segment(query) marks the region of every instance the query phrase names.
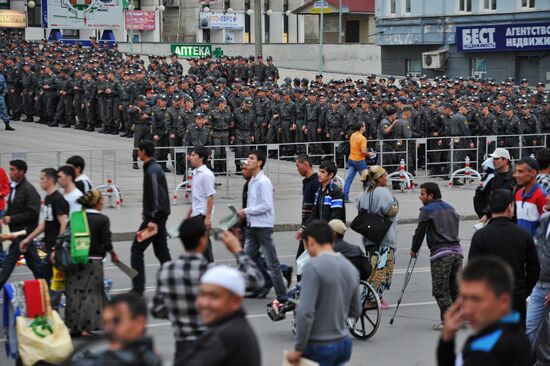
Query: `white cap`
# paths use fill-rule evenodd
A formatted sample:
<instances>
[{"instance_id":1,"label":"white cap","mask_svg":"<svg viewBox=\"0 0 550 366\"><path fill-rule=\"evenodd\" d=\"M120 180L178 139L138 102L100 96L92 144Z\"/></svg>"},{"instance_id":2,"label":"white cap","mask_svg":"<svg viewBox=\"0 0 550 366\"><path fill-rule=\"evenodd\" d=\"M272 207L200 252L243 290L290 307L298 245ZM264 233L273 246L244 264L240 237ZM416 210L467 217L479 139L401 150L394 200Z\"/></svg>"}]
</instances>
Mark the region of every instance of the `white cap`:
<instances>
[{"instance_id":1,"label":"white cap","mask_svg":"<svg viewBox=\"0 0 550 366\"><path fill-rule=\"evenodd\" d=\"M207 284L216 285L226 289L230 291L239 296L243 297L245 293L245 281L242 274L236 269L225 265L215 265L206 271L201 278L201 284Z\"/></svg>"},{"instance_id":2,"label":"white cap","mask_svg":"<svg viewBox=\"0 0 550 366\"><path fill-rule=\"evenodd\" d=\"M498 148L494 150L494 151L491 155L490 153L490 157L495 158L504 158L508 160L510 160L510 155L507 149L502 148Z\"/></svg>"}]
</instances>

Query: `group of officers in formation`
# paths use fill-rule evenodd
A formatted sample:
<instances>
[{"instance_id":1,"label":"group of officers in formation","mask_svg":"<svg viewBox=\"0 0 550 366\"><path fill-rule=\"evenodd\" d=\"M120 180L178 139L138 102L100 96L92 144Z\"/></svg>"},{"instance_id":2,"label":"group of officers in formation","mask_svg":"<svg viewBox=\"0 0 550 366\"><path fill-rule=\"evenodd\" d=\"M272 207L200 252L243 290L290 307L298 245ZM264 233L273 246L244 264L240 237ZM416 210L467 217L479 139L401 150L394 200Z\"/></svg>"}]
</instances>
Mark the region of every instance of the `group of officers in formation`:
<instances>
[{"instance_id":1,"label":"group of officers in formation","mask_svg":"<svg viewBox=\"0 0 550 366\"><path fill-rule=\"evenodd\" d=\"M227 172L225 146L234 145L236 170L240 170L240 159L246 157L251 145L281 143L280 158L304 152L306 141L309 155L334 155L334 145L322 142L346 141L358 125L365 124L367 139L380 141L373 148L380 154L378 164L397 169L400 159L407 160L407 169L414 174L416 162L434 175L449 175L449 161L462 162L469 149L479 149L479 164L488 147L485 136L498 135L497 146L509 148L516 158L521 147L526 152L543 143L540 133L550 133L550 93L542 82L532 86L526 79L517 82L511 78L498 82L492 79L436 77L431 81L424 75L417 80L409 75L402 79L369 75L363 80L342 79L326 81L320 73L312 80L296 78L281 79L271 57L232 57L188 59L187 75L176 53L167 57L149 55L147 64L140 56L119 52L117 44L99 43L92 37L89 46L46 41L32 42L3 33L0 37L0 72L4 75L7 90L0 90L5 96L11 119L45 124L134 138L135 148L141 140L152 139L159 148L157 157L166 171L167 155L177 146L213 146L215 173ZM421 147L404 139L431 138ZM178 164L176 173L184 173L185 167ZM134 168L137 168L137 155L134 151Z\"/></svg>"}]
</instances>

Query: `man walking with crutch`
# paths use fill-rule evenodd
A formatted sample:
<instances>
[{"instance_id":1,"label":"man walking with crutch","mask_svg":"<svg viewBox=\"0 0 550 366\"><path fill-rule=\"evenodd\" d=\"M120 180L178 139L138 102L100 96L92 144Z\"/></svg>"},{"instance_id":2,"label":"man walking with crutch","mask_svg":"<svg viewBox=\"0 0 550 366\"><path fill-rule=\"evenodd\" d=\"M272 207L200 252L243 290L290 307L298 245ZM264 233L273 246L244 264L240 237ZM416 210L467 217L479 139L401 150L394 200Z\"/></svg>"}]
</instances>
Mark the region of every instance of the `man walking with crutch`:
<instances>
[{"instance_id":1,"label":"man walking with crutch","mask_svg":"<svg viewBox=\"0 0 550 366\"><path fill-rule=\"evenodd\" d=\"M443 326L442 320L447 309L451 306L458 296L459 292L457 280L457 275L462 266L463 254L458 235L459 229L459 216L451 205L443 201L439 186L432 182L426 182L420 186L421 192L419 197L424 206L420 211L417 228L413 237L410 256L416 258L425 237L427 238L427 244L430 251L430 263L432 279L432 294L435 298L440 310L441 323L434 326L434 330L441 330Z\"/></svg>"}]
</instances>

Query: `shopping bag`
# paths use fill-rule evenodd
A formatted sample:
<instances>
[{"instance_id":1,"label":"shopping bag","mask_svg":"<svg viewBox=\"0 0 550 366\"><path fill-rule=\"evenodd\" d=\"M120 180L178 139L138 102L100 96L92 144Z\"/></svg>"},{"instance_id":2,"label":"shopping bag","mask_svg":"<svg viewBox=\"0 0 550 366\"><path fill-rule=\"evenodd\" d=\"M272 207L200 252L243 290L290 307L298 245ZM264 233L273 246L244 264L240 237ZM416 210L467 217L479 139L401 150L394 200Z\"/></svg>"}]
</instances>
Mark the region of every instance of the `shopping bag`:
<instances>
[{"instance_id":1,"label":"shopping bag","mask_svg":"<svg viewBox=\"0 0 550 366\"><path fill-rule=\"evenodd\" d=\"M71 243L70 252L73 264L87 264L89 260L90 240L90 234L86 212L84 210L80 211L72 212L70 219L71 235Z\"/></svg>"},{"instance_id":2,"label":"shopping bag","mask_svg":"<svg viewBox=\"0 0 550 366\"><path fill-rule=\"evenodd\" d=\"M53 271L52 275L51 288L52 291L62 291L66 290L66 279L65 272L53 266Z\"/></svg>"},{"instance_id":3,"label":"shopping bag","mask_svg":"<svg viewBox=\"0 0 550 366\"><path fill-rule=\"evenodd\" d=\"M302 357L300 360L299 366L319 366L319 363L318 363ZM293 366L288 362L287 357L288 351L284 351L283 354L283 359L282 366Z\"/></svg>"},{"instance_id":4,"label":"shopping bag","mask_svg":"<svg viewBox=\"0 0 550 366\"><path fill-rule=\"evenodd\" d=\"M24 366L30 366L39 361L43 361L54 364L58 364L62 362L71 355L73 351L73 347L69 331L59 315L56 311L52 311L50 315L46 317L40 317L30 318L18 317L16 321L16 330L18 341L18 352Z\"/></svg>"}]
</instances>

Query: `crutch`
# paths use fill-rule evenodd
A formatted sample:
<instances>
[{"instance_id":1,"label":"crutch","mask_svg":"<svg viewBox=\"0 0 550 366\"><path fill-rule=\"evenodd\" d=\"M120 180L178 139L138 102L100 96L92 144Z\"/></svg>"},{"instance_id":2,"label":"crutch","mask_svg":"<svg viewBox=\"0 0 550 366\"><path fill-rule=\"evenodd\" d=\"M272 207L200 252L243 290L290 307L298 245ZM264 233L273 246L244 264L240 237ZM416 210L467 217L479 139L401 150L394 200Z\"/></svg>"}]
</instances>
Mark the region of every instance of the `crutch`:
<instances>
[{"instance_id":1,"label":"crutch","mask_svg":"<svg viewBox=\"0 0 550 366\"><path fill-rule=\"evenodd\" d=\"M393 315L391 319L389 324L392 325L404 295L407 286L411 278L418 259L418 253L415 258L411 257L408 264L407 270L405 274L404 282L400 297L399 298Z\"/></svg>"}]
</instances>

